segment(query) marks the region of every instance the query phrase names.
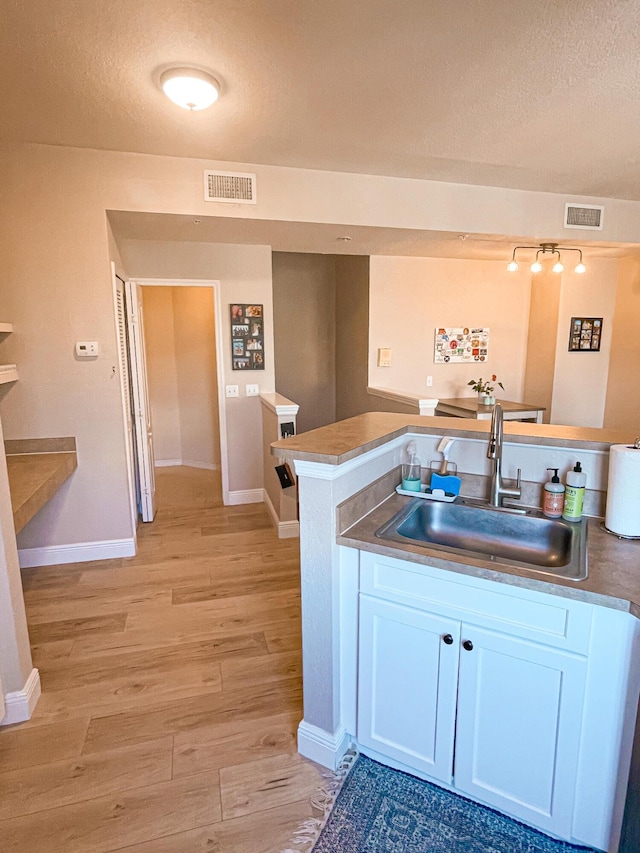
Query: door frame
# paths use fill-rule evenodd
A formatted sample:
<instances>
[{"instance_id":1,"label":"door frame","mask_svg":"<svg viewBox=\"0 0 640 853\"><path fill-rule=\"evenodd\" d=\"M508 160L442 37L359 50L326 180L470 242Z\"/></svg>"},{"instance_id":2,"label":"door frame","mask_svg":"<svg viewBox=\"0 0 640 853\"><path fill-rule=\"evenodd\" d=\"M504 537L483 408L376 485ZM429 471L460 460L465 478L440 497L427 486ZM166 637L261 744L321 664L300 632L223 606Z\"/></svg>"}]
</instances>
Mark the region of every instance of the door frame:
<instances>
[{"instance_id":1,"label":"door frame","mask_svg":"<svg viewBox=\"0 0 640 853\"><path fill-rule=\"evenodd\" d=\"M133 439L129 425L133 420L133 413L131 409L131 402L127 394L122 375L123 366L118 351L118 373L121 395L127 478L131 515L134 550L137 550L137 537L138 515L136 488L134 473L134 456ZM126 311L126 276L117 270L115 262L110 261L111 270L115 327L118 344L123 343L127 362L126 367L129 373L129 383L131 379L131 355L126 331L127 321L126 314L124 318L125 334L125 340L120 342L120 332L118 324L118 310L117 299L118 279L122 282L123 302Z\"/></svg>"},{"instance_id":2,"label":"door frame","mask_svg":"<svg viewBox=\"0 0 640 853\"><path fill-rule=\"evenodd\" d=\"M216 377L217 383L219 434L220 438L220 462L223 505L229 505L228 449L227 441L226 418L226 399L224 391L223 335L222 314L221 285L220 280L207 279L163 278L146 278L131 276L130 280L141 286L155 286L178 287L188 286L197 287L211 287L214 306L214 325L216 360Z\"/></svg>"}]
</instances>

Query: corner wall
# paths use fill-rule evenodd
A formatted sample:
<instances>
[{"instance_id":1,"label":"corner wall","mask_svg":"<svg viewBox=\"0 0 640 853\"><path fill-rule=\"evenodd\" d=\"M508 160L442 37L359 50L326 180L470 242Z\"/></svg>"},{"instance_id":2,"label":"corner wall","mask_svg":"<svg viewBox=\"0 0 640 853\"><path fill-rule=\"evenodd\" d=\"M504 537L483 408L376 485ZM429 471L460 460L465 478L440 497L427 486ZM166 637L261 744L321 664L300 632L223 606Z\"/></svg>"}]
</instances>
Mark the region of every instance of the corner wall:
<instances>
[{"instance_id":1,"label":"corner wall","mask_svg":"<svg viewBox=\"0 0 640 853\"><path fill-rule=\"evenodd\" d=\"M618 263L617 294L611 339L607 391L604 418L604 427L635 430L640 434L640 338L640 261L627 259Z\"/></svg>"}]
</instances>

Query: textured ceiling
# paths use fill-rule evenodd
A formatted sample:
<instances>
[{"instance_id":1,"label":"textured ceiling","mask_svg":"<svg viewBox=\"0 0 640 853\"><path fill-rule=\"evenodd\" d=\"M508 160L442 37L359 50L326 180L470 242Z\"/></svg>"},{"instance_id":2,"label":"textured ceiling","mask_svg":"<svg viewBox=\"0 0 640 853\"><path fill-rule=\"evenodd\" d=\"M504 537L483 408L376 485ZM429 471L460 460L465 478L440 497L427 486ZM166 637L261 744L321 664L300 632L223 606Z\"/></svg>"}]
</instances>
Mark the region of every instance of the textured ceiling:
<instances>
[{"instance_id":1,"label":"textured ceiling","mask_svg":"<svg viewBox=\"0 0 640 853\"><path fill-rule=\"evenodd\" d=\"M3 80L0 139L419 178L640 200L640 2L631 0L278 0L0 0L0 66ZM191 115L170 103L155 85L160 71L173 64L193 64L210 69L222 82L222 97L212 109Z\"/></svg>"}]
</instances>

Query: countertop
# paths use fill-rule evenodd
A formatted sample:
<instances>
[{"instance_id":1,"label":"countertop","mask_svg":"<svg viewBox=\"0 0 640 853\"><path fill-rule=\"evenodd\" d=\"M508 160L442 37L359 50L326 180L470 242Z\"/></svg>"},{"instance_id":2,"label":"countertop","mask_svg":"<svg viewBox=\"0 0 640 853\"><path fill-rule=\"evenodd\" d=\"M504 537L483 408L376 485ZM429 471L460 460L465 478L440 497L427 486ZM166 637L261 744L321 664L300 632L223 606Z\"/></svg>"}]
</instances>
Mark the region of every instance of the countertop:
<instances>
[{"instance_id":1,"label":"countertop","mask_svg":"<svg viewBox=\"0 0 640 853\"><path fill-rule=\"evenodd\" d=\"M499 572L490 559L465 557L464 563L440 551L424 546L386 542L375 537L375 532L412 498L394 494L336 538L338 544L465 574L631 612L640 619L640 541L624 540L604 531L601 526L601 519L588 518L588 577L581 581L572 581L520 568L501 565Z\"/></svg>"},{"instance_id":2,"label":"countertop","mask_svg":"<svg viewBox=\"0 0 640 853\"><path fill-rule=\"evenodd\" d=\"M460 437L474 438L489 432L490 424L486 421L464 419L374 412L364 414L272 443L272 454L290 461L294 459L337 465L352 459L407 433L438 435L454 434ZM504 442L606 450L613 444L633 443L637 435L630 431L516 422L504 422Z\"/></svg>"},{"instance_id":3,"label":"countertop","mask_svg":"<svg viewBox=\"0 0 640 853\"><path fill-rule=\"evenodd\" d=\"M396 557L445 569L629 611L640 619L640 541L619 539L601 528L601 519L588 518L588 578L582 581L571 581L516 567L502 566L498 572L490 559L466 559L463 563L427 546L398 545L375 538L375 531L410 499L393 493L387 500L336 537L339 544ZM488 433L490 425L485 421L388 413L368 413L273 443L272 453L289 461L296 459L338 465L408 433L455 436L474 438ZM504 442L608 451L611 445L633 443L636 437L630 431L508 421L504 423ZM381 494L375 503L380 503L391 490Z\"/></svg>"},{"instance_id":4,"label":"countertop","mask_svg":"<svg viewBox=\"0 0 640 853\"><path fill-rule=\"evenodd\" d=\"M53 496L64 482L77 467L77 456L74 438L7 440L5 444L6 457L15 529L16 534L23 529L28 522Z\"/></svg>"}]
</instances>

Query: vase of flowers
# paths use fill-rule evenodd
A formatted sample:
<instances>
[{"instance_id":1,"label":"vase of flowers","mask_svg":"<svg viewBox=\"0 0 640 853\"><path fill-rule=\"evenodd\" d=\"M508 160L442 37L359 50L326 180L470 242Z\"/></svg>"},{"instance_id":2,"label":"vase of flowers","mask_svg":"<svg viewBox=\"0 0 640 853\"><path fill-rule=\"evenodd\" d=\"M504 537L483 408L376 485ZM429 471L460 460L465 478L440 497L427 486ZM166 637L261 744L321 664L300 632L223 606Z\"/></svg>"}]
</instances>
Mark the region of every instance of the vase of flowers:
<instances>
[{"instance_id":1,"label":"vase of flowers","mask_svg":"<svg viewBox=\"0 0 640 853\"><path fill-rule=\"evenodd\" d=\"M495 397L493 393L496 385L504 391L503 383L497 380L497 376L493 374L490 379L485 380L481 378L477 380L470 380L468 384L478 395L478 402L482 405L493 405L495 402Z\"/></svg>"}]
</instances>

